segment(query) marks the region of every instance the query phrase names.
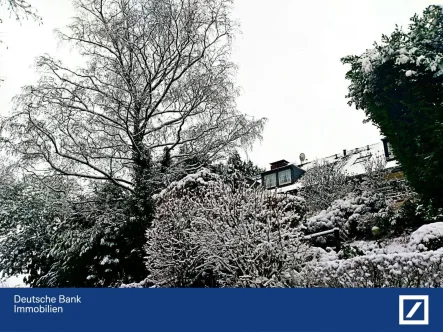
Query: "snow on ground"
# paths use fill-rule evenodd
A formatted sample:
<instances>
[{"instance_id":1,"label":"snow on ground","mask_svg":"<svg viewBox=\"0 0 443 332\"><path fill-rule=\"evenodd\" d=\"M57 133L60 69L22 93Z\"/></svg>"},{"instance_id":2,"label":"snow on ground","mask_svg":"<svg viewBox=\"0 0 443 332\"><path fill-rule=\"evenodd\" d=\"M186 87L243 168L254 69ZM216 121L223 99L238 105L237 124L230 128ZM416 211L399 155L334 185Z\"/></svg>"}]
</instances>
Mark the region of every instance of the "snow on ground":
<instances>
[{"instance_id":1,"label":"snow on ground","mask_svg":"<svg viewBox=\"0 0 443 332\"><path fill-rule=\"evenodd\" d=\"M351 246L356 247L367 255L374 254L391 254L407 252L414 252L408 245L408 237L396 237L398 238L387 239L378 242L376 241L355 241L349 244Z\"/></svg>"},{"instance_id":2,"label":"snow on ground","mask_svg":"<svg viewBox=\"0 0 443 332\"><path fill-rule=\"evenodd\" d=\"M2 277L2 273L0 272L0 279L4 280L1 283L1 287L6 288L23 288L28 287L24 282L23 280L25 276L26 275L22 275L14 276L4 279L1 278Z\"/></svg>"}]
</instances>

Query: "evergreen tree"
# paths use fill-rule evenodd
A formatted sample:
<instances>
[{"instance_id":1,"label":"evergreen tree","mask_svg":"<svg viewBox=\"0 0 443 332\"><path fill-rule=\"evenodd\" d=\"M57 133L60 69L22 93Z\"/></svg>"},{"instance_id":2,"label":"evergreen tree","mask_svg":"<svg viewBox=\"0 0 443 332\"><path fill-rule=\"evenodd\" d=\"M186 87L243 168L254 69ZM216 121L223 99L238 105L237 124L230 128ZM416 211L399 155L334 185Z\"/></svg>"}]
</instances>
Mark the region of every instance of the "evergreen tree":
<instances>
[{"instance_id":1,"label":"evergreen tree","mask_svg":"<svg viewBox=\"0 0 443 332\"><path fill-rule=\"evenodd\" d=\"M388 139L398 160L401 164L412 187L427 201L432 203L434 207L443 207L443 76L443 15L441 6L430 6L424 12L422 18L416 15L412 18L409 28L406 32L397 26L394 32L389 36L382 36L382 44L374 44L374 49L368 50L360 56L349 56L342 59L343 64L350 64L351 68L346 75L351 82L348 96L350 105L355 104L356 108L364 110L368 121L372 121Z\"/></svg>"},{"instance_id":2,"label":"evergreen tree","mask_svg":"<svg viewBox=\"0 0 443 332\"><path fill-rule=\"evenodd\" d=\"M57 189L50 183L41 182L32 177L26 176L20 177L16 174L2 170L0 178L0 237L4 239L0 248L0 270L7 276L26 274L26 283L34 287L104 287L139 281L145 278L147 274L144 259L145 232L150 218L136 218L131 210L132 196L110 183L98 184L90 194L81 194L79 188L70 183L59 183Z\"/></svg>"},{"instance_id":3,"label":"evergreen tree","mask_svg":"<svg viewBox=\"0 0 443 332\"><path fill-rule=\"evenodd\" d=\"M250 160L246 162L241 158L240 154L236 150L234 152L230 154L225 164L223 163L214 164L208 167L211 171L217 174L222 176L226 181L230 182L236 186L236 185L245 181L250 180L250 182L254 182L257 176L265 170L253 164Z\"/></svg>"}]
</instances>

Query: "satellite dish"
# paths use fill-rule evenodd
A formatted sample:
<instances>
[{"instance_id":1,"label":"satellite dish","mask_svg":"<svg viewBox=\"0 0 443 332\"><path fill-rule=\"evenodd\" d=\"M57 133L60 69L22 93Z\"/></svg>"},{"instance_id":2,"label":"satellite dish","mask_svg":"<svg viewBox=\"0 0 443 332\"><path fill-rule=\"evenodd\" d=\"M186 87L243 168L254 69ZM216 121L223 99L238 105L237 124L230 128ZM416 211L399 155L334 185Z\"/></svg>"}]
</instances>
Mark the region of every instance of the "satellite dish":
<instances>
[{"instance_id":1,"label":"satellite dish","mask_svg":"<svg viewBox=\"0 0 443 332\"><path fill-rule=\"evenodd\" d=\"M301 153L299 157L301 163L303 163L305 161L306 157L304 153Z\"/></svg>"}]
</instances>

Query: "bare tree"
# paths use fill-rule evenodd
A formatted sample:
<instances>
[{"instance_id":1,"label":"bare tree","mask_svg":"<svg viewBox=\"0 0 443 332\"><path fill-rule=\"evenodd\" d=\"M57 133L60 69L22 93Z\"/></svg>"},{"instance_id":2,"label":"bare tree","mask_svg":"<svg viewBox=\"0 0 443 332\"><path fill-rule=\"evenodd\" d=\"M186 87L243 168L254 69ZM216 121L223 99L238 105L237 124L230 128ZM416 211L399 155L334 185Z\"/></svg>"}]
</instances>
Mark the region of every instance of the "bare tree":
<instances>
[{"instance_id":1,"label":"bare tree","mask_svg":"<svg viewBox=\"0 0 443 332\"><path fill-rule=\"evenodd\" d=\"M31 18L37 21L41 22L42 18L38 15L36 10L29 3L24 0L0 0L0 9L3 8L7 9L2 11L2 13L9 12L11 17L12 16L18 21L25 19ZM0 83L4 82L4 78L0 77ZM3 19L0 14L0 23L3 23ZM0 38L0 44L4 44L4 43Z\"/></svg>"},{"instance_id":2,"label":"bare tree","mask_svg":"<svg viewBox=\"0 0 443 332\"><path fill-rule=\"evenodd\" d=\"M303 176L301 180L303 187L301 194L306 200L306 202L310 215L321 210L327 209L334 200L342 198L352 191L353 185L348 176L344 168L345 160L340 160L334 163L329 163L325 161L314 161L312 166Z\"/></svg>"},{"instance_id":3,"label":"bare tree","mask_svg":"<svg viewBox=\"0 0 443 332\"><path fill-rule=\"evenodd\" d=\"M57 31L61 40L75 45L87 62L82 69L72 69L48 55L39 57L36 62L42 74L37 84L24 87L22 94L15 98L16 108L12 116L2 121L4 146L21 158L21 163L29 171L80 178L84 180L107 180L134 193L147 190L153 177L152 165L167 149L170 160L170 168L173 169L190 160L213 160L221 157L227 152L239 146L247 146L255 139L260 137L264 121L251 119L237 111L235 101L239 91L233 82L236 67L230 60L230 49L237 26L230 18L231 0L80 0L75 3L79 14L69 26L70 34Z\"/></svg>"},{"instance_id":4,"label":"bare tree","mask_svg":"<svg viewBox=\"0 0 443 332\"><path fill-rule=\"evenodd\" d=\"M365 172L362 184L362 189L370 191L379 191L389 186L389 181L388 176L389 172L386 168L386 158L381 155L377 155L373 157L366 160L363 165L365 170Z\"/></svg>"},{"instance_id":5,"label":"bare tree","mask_svg":"<svg viewBox=\"0 0 443 332\"><path fill-rule=\"evenodd\" d=\"M24 19L31 18L35 20L41 20L41 17L38 15L36 10L27 1L23 0L0 0L0 7L5 7L15 18L15 19L19 21ZM0 17L0 23L3 21Z\"/></svg>"}]
</instances>

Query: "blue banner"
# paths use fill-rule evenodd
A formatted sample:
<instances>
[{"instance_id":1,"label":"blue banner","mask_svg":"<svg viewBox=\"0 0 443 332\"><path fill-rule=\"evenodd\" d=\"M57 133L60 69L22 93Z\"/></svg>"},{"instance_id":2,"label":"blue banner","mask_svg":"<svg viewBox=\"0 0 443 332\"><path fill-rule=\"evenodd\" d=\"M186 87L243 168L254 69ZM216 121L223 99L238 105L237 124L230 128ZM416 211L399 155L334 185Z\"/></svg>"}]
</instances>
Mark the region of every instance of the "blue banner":
<instances>
[{"instance_id":1,"label":"blue banner","mask_svg":"<svg viewBox=\"0 0 443 332\"><path fill-rule=\"evenodd\" d=\"M29 332L60 331L128 332L137 331L174 332L220 332L344 332L443 331L443 289L235 289L29 289L19 288L17 289L0 289L0 331L25 331Z\"/></svg>"}]
</instances>

